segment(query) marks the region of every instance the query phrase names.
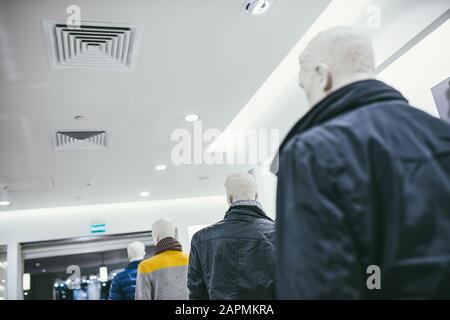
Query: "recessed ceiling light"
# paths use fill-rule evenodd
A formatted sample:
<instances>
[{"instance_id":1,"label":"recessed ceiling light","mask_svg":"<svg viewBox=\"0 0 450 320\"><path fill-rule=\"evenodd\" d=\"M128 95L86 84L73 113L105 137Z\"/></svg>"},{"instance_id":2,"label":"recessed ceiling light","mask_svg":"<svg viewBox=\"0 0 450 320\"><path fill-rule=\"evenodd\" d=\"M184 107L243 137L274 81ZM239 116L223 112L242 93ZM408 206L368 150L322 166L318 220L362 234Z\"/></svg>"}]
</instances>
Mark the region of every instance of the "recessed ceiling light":
<instances>
[{"instance_id":1,"label":"recessed ceiling light","mask_svg":"<svg viewBox=\"0 0 450 320\"><path fill-rule=\"evenodd\" d=\"M140 191L140 196L143 197L148 197L150 194L150 192L146 191L142 191L141 193Z\"/></svg>"},{"instance_id":2,"label":"recessed ceiling light","mask_svg":"<svg viewBox=\"0 0 450 320\"><path fill-rule=\"evenodd\" d=\"M9 206L11 204L10 201L0 201L0 206Z\"/></svg>"},{"instance_id":3,"label":"recessed ceiling light","mask_svg":"<svg viewBox=\"0 0 450 320\"><path fill-rule=\"evenodd\" d=\"M165 165L160 164L162 165L158 165L154 168L158 171L163 171L167 169L167 166Z\"/></svg>"},{"instance_id":4,"label":"recessed ceiling light","mask_svg":"<svg viewBox=\"0 0 450 320\"><path fill-rule=\"evenodd\" d=\"M253 15L257 15L261 14L265 12L269 9L270 5L270 2L267 0L248 0L246 7L245 6L246 11Z\"/></svg>"},{"instance_id":5,"label":"recessed ceiling light","mask_svg":"<svg viewBox=\"0 0 450 320\"><path fill-rule=\"evenodd\" d=\"M186 121L189 122L194 122L198 120L199 118L199 116L195 114L188 114L185 118Z\"/></svg>"}]
</instances>

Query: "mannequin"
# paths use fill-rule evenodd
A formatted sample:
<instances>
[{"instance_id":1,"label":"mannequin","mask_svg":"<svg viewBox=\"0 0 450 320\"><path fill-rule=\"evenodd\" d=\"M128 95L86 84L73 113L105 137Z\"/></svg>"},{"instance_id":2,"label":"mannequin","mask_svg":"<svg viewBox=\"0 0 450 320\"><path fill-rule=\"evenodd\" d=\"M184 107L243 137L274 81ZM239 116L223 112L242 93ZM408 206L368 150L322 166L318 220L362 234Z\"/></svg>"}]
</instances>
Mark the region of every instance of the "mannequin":
<instances>
[{"instance_id":1,"label":"mannequin","mask_svg":"<svg viewBox=\"0 0 450 320\"><path fill-rule=\"evenodd\" d=\"M112 280L108 300L134 300L135 296L136 279L138 264L144 259L145 255L145 247L143 243L139 242L132 242L127 248L128 258L130 262L125 268L125 270L116 275Z\"/></svg>"},{"instance_id":2,"label":"mannequin","mask_svg":"<svg viewBox=\"0 0 450 320\"><path fill-rule=\"evenodd\" d=\"M254 171L250 170L249 172L239 172L228 175L225 182L225 186L227 194L227 201L230 206L235 201L257 200L258 198L257 188L255 174L254 176Z\"/></svg>"},{"instance_id":3,"label":"mannequin","mask_svg":"<svg viewBox=\"0 0 450 320\"><path fill-rule=\"evenodd\" d=\"M173 221L167 218L161 218L156 221L152 226L152 233L155 243L157 243L162 239L170 237L172 238L176 238L176 229L175 225Z\"/></svg>"},{"instance_id":4,"label":"mannequin","mask_svg":"<svg viewBox=\"0 0 450 320\"><path fill-rule=\"evenodd\" d=\"M319 101L340 88L357 81L373 79L375 74L375 66L373 49L371 41L368 35L355 28L342 26L332 28L319 33L313 38L299 58L300 65L299 84L305 91L311 107L315 106Z\"/></svg>"},{"instance_id":5,"label":"mannequin","mask_svg":"<svg viewBox=\"0 0 450 320\"><path fill-rule=\"evenodd\" d=\"M188 255L182 252L182 245L176 240L176 227L173 221L167 218L157 219L152 226L152 235L156 244L155 249L154 256L148 259L143 261L139 264L136 285L136 291L135 300L186 300L189 298L187 286L188 263L189 259Z\"/></svg>"},{"instance_id":6,"label":"mannequin","mask_svg":"<svg viewBox=\"0 0 450 320\"><path fill-rule=\"evenodd\" d=\"M139 261L144 259L146 253L145 251L145 247L143 243L136 241L137 242L133 242L127 247L128 257L129 261L131 262L139 260Z\"/></svg>"}]
</instances>

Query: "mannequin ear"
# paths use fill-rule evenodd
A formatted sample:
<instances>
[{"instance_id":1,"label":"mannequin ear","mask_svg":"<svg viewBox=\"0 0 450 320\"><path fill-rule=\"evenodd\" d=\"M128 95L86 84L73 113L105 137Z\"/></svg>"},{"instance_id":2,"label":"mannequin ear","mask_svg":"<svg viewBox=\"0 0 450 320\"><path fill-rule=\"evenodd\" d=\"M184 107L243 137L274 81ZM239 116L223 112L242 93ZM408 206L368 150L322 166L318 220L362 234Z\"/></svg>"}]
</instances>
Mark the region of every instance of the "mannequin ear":
<instances>
[{"instance_id":1,"label":"mannequin ear","mask_svg":"<svg viewBox=\"0 0 450 320\"><path fill-rule=\"evenodd\" d=\"M255 195L255 200L258 200L258 196L259 196L257 192Z\"/></svg>"},{"instance_id":2,"label":"mannequin ear","mask_svg":"<svg viewBox=\"0 0 450 320\"><path fill-rule=\"evenodd\" d=\"M331 74L330 72L327 72L326 80L326 84L324 88L324 89L326 92L332 89L333 86Z\"/></svg>"},{"instance_id":3,"label":"mannequin ear","mask_svg":"<svg viewBox=\"0 0 450 320\"><path fill-rule=\"evenodd\" d=\"M319 77L319 80L322 88L324 92L325 92L329 91L332 87L332 80L330 71L328 66L324 64L319 64L321 65L316 66L316 71Z\"/></svg>"}]
</instances>

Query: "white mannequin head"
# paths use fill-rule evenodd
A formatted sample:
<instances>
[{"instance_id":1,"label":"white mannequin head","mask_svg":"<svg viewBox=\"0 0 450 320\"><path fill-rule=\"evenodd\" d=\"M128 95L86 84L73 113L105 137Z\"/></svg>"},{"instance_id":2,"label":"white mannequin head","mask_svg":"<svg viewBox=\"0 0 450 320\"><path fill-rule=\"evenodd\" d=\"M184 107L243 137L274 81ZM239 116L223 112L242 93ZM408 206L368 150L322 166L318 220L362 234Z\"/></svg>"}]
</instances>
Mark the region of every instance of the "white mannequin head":
<instances>
[{"instance_id":1,"label":"white mannequin head","mask_svg":"<svg viewBox=\"0 0 450 320\"><path fill-rule=\"evenodd\" d=\"M318 33L309 43L299 59L300 65L299 84L305 91L311 107L315 105L321 100L331 93L344 86L353 82L363 80L374 78L375 70L374 54L372 44L370 37L360 30L355 28L342 26L343 27L335 27Z\"/></svg>"},{"instance_id":2,"label":"white mannequin head","mask_svg":"<svg viewBox=\"0 0 450 320\"><path fill-rule=\"evenodd\" d=\"M258 197L256 179L252 172L239 172L228 175L225 181L225 186L227 194L227 200L230 205L234 202L240 200L256 200Z\"/></svg>"},{"instance_id":3,"label":"white mannequin head","mask_svg":"<svg viewBox=\"0 0 450 320\"><path fill-rule=\"evenodd\" d=\"M138 260L143 260L145 256L145 245L142 243L137 241L135 242L130 243L127 249L128 254L128 258L130 262Z\"/></svg>"},{"instance_id":4,"label":"white mannequin head","mask_svg":"<svg viewBox=\"0 0 450 320\"><path fill-rule=\"evenodd\" d=\"M161 218L154 222L152 226L152 232L153 238L156 243L160 241L162 239L169 237L176 238L176 227L173 221L167 218Z\"/></svg>"}]
</instances>

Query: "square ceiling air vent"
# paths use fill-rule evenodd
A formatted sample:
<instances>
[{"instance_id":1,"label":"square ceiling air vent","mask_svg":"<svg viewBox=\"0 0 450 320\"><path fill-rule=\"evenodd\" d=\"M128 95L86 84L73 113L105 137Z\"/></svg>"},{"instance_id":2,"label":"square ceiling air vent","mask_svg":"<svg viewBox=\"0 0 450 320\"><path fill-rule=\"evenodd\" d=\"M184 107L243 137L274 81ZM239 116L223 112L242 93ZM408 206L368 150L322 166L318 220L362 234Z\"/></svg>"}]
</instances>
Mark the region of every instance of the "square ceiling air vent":
<instances>
[{"instance_id":1,"label":"square ceiling air vent","mask_svg":"<svg viewBox=\"0 0 450 320\"><path fill-rule=\"evenodd\" d=\"M133 70L136 63L141 29L137 25L116 24L89 22L85 22L78 27L69 26L64 22L43 20L44 33L46 40L50 66L52 68L82 68L123 71Z\"/></svg>"},{"instance_id":2,"label":"square ceiling air vent","mask_svg":"<svg viewBox=\"0 0 450 320\"><path fill-rule=\"evenodd\" d=\"M57 131L55 135L55 150L101 150L106 149L107 143L107 135L106 131Z\"/></svg>"}]
</instances>

